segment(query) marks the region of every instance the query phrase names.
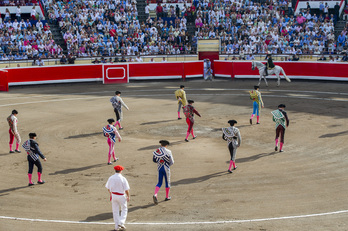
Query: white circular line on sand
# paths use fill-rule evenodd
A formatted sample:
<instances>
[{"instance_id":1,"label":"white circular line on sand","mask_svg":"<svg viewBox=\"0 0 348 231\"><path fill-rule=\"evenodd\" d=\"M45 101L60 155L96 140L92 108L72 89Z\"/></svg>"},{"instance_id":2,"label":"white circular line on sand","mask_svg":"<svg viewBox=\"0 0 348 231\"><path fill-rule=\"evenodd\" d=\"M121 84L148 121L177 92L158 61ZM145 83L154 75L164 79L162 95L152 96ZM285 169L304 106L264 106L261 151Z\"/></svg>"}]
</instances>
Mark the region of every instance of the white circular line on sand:
<instances>
[{"instance_id":1,"label":"white circular line on sand","mask_svg":"<svg viewBox=\"0 0 348 231\"><path fill-rule=\"evenodd\" d=\"M212 221L182 222L130 222L126 225L188 225L211 224L216 224L237 223L258 222L267 221L280 220L293 219L324 216L339 214L348 213L348 210L342 210L340 211L322 213L302 215L292 216L277 217L269 218L251 219L239 220ZM115 222L97 222L75 221L53 220L39 219L21 218L4 216L0 216L1 219L17 220L22 221L29 221L44 222L59 223L82 224L88 224L107 225L111 225Z\"/></svg>"},{"instance_id":2,"label":"white circular line on sand","mask_svg":"<svg viewBox=\"0 0 348 231\"><path fill-rule=\"evenodd\" d=\"M0 105L0 107L12 106L28 104L44 103L53 102L69 101L78 100L94 99L103 98L108 98L111 96L96 96L92 97L75 98L57 99L47 100L37 101L23 102L19 103L7 104ZM348 99L335 99L327 98L313 97L297 96L277 95L263 95L263 97L268 97L289 98L306 99L313 100L317 100L336 101L340 101L344 102L348 101ZM222 94L212 94L207 93L203 94L191 94L189 95L198 96L210 95L219 96L247 96L247 94L228 94L230 93ZM127 95L127 97L145 97L164 96L172 96L172 94L152 94L150 95Z\"/></svg>"},{"instance_id":3,"label":"white circular line on sand","mask_svg":"<svg viewBox=\"0 0 348 231\"><path fill-rule=\"evenodd\" d=\"M267 218L254 219L238 220L212 221L183 222L130 222L126 224L131 225L186 225L209 224L214 224L237 223L256 222L278 220L292 219L312 217L324 216L337 214L348 213L348 210L342 210L340 211L322 213L302 215ZM85 224L110 225L115 224L112 222L96 222L74 221L55 220L37 219L24 218L4 216L0 216L0 219L4 219L24 221L48 222L55 223ZM96 96L94 97L73 98L63 99L45 100L41 101L29 102L10 104L0 105L0 107L19 105L40 103L55 102L76 100L89 99L105 98L109 98L111 96ZM348 101L348 99L335 99L314 97L294 96L265 95L263 97L280 97L293 98L310 99L317 100L340 101ZM346 93L328 92L304 91L278 90L268 90L271 91L282 91L286 92L307 93L334 94L339 94L346 95ZM126 95L129 97L137 97L162 96L173 95L171 94L152 94L150 95ZM205 94L189 94L192 95L225 95L244 96L247 94L211 94L207 93ZM220 91L224 91L247 90L249 89L217 89ZM139 91L165 91L169 89L163 90L136 90ZM211 89L204 88L200 89L189 89L192 90L205 90L209 91ZM82 93L75 93L75 95L80 94L84 94ZM107 91L103 91L102 93L108 92ZM96 93L100 93L102 92L94 92Z\"/></svg>"}]
</instances>

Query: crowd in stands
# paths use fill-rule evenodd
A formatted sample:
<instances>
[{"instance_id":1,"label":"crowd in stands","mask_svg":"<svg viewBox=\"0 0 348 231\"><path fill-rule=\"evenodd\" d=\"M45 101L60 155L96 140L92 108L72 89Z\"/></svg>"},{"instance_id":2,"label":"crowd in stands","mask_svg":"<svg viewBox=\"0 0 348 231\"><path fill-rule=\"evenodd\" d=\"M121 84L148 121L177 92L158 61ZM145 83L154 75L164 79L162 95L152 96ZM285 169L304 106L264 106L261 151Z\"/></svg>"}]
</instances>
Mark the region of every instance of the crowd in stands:
<instances>
[{"instance_id":1,"label":"crowd in stands","mask_svg":"<svg viewBox=\"0 0 348 231\"><path fill-rule=\"evenodd\" d=\"M327 4L321 4L318 15L311 9L308 2L306 9L302 9L295 16L287 0L277 0L261 3L248 0L194 0L192 5L183 2L183 6L167 7L165 3L158 2L155 10L157 17L151 18L149 14L149 6L145 10L148 16L145 22L139 22L136 0L92 0L88 1L78 0L74 1L62 0L42 0L47 16L46 20L59 26L67 48L68 55L72 57L117 56L120 60L122 56L186 54L196 53L197 39L221 39L221 54L236 55L245 60L253 54L263 54L269 51L273 54L282 54L299 55L340 54L344 52L347 45L347 26L336 39L334 33L334 25L337 20L337 6L330 15ZM23 20L17 12L15 21L11 21L8 14L3 17L4 21L0 25L0 44L1 60L8 60L58 58L63 58L63 64L69 61L64 61L62 48L54 42L48 23L41 21L35 12L31 13L31 20ZM29 1L8 0L8 4L37 4L37 0ZM193 22L197 31L192 35L187 32L187 22Z\"/></svg>"},{"instance_id":2,"label":"crowd in stands","mask_svg":"<svg viewBox=\"0 0 348 231\"><path fill-rule=\"evenodd\" d=\"M198 39L221 39L221 52L227 54L238 54L244 59L248 54L263 53L269 51L274 54L291 54L295 55L308 54L313 54L317 55L323 53L330 54L342 52L346 45L347 35L346 31L342 32L342 36L336 39L334 33L334 24L337 19L338 13L335 5L335 14L329 14L329 9L327 4L320 3L320 14L313 13L308 2L306 9L301 9L298 14L293 15L292 9L286 0L277 0L262 4L247 0L240 0L232 1L218 0L212 1L201 0L195 1L197 5L197 16L195 23Z\"/></svg>"},{"instance_id":3,"label":"crowd in stands","mask_svg":"<svg viewBox=\"0 0 348 231\"><path fill-rule=\"evenodd\" d=\"M68 52L73 55L79 57L102 56L142 55L165 54L183 54L190 53L191 49L188 44L189 37L186 32L186 18L177 19L173 21L166 21L160 18L156 19L147 18L146 22L139 23L137 9L135 0L114 1L110 0L98 1L94 0L86 2L79 0L72 2L53 0L52 2L45 4L48 14L48 20L52 23L57 23L62 31L64 39L66 43Z\"/></svg>"},{"instance_id":4,"label":"crowd in stands","mask_svg":"<svg viewBox=\"0 0 348 231\"><path fill-rule=\"evenodd\" d=\"M52 34L48 25L45 21L37 20L25 20L18 17L12 21L6 18L0 25L0 54L1 52L0 60L12 60L35 59L42 58L40 59L51 58L57 58L63 53L63 49L58 45L57 45L53 39Z\"/></svg>"}]
</instances>

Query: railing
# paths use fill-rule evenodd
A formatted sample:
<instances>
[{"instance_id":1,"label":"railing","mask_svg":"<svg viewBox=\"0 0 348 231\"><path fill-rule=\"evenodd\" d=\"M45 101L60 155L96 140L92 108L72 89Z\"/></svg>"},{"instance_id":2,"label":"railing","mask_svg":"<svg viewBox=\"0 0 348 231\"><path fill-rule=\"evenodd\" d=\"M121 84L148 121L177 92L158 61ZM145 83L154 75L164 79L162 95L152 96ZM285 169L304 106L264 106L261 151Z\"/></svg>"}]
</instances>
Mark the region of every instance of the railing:
<instances>
[{"instance_id":1,"label":"railing","mask_svg":"<svg viewBox=\"0 0 348 231\"><path fill-rule=\"evenodd\" d=\"M198 60L198 55L193 54L191 55L153 55L141 56L143 62L150 62L152 58L154 62L162 62L164 57L166 61L174 62L177 61L193 61ZM0 68L10 68L18 67L34 66L38 66L33 64L33 60L27 60L12 60L0 61ZM115 56L111 57L95 57L77 58L73 64L90 64L97 58L99 61L103 58L106 60L106 63L110 63L110 58L112 59L112 63L116 63L115 58L116 58L120 61L122 57L118 56L116 57ZM298 55L300 61L319 61L319 58L323 55ZM240 55L220 55L219 58L221 60L247 60L247 55L245 55L245 59L240 59ZM60 63L60 59L43 59L44 63L44 66L63 65ZM272 55L273 61L289 61L288 58L293 56L289 54L290 55ZM254 56L255 60L261 61L265 61L266 54L256 54L252 56ZM133 59L133 62L136 62L136 56L125 56L127 63L130 57ZM339 57L341 59L344 55L330 55L335 58ZM329 54L323 56L329 61Z\"/></svg>"}]
</instances>

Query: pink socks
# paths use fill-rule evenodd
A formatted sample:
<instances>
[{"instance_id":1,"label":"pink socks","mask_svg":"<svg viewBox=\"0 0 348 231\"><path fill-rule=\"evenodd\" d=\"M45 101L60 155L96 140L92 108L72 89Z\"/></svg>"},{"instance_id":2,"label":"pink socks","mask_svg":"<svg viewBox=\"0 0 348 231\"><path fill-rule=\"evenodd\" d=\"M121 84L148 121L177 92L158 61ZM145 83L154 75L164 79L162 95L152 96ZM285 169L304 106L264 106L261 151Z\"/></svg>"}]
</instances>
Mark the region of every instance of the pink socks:
<instances>
[{"instance_id":1,"label":"pink socks","mask_svg":"<svg viewBox=\"0 0 348 231\"><path fill-rule=\"evenodd\" d=\"M154 195L157 197L158 191L161 189L157 186L156 186Z\"/></svg>"},{"instance_id":2,"label":"pink socks","mask_svg":"<svg viewBox=\"0 0 348 231\"><path fill-rule=\"evenodd\" d=\"M118 124L119 128L123 128L122 127L119 121L116 121L115 126L115 128Z\"/></svg>"},{"instance_id":3,"label":"pink socks","mask_svg":"<svg viewBox=\"0 0 348 231\"><path fill-rule=\"evenodd\" d=\"M29 184L33 184L32 179L32 174L28 173L29 183Z\"/></svg>"},{"instance_id":4,"label":"pink socks","mask_svg":"<svg viewBox=\"0 0 348 231\"><path fill-rule=\"evenodd\" d=\"M182 118L180 116L180 111L176 112L178 113L178 118Z\"/></svg>"},{"instance_id":5,"label":"pink socks","mask_svg":"<svg viewBox=\"0 0 348 231\"><path fill-rule=\"evenodd\" d=\"M170 188L168 187L169 188L165 188L166 192L166 198L169 198L169 194Z\"/></svg>"},{"instance_id":6,"label":"pink socks","mask_svg":"<svg viewBox=\"0 0 348 231\"><path fill-rule=\"evenodd\" d=\"M42 182L41 177L41 173L40 172L36 173L38 174L38 182Z\"/></svg>"},{"instance_id":7,"label":"pink socks","mask_svg":"<svg viewBox=\"0 0 348 231\"><path fill-rule=\"evenodd\" d=\"M275 145L277 148L278 144L278 139L275 139Z\"/></svg>"},{"instance_id":8,"label":"pink socks","mask_svg":"<svg viewBox=\"0 0 348 231\"><path fill-rule=\"evenodd\" d=\"M194 132L192 127L191 132L193 139L195 137Z\"/></svg>"},{"instance_id":9,"label":"pink socks","mask_svg":"<svg viewBox=\"0 0 348 231\"><path fill-rule=\"evenodd\" d=\"M253 119L254 115L253 113L251 116L251 119Z\"/></svg>"},{"instance_id":10,"label":"pink socks","mask_svg":"<svg viewBox=\"0 0 348 231\"><path fill-rule=\"evenodd\" d=\"M235 162L231 160L232 162L233 168L236 168Z\"/></svg>"},{"instance_id":11,"label":"pink socks","mask_svg":"<svg viewBox=\"0 0 348 231\"><path fill-rule=\"evenodd\" d=\"M280 142L280 150L282 150L283 144L284 143Z\"/></svg>"},{"instance_id":12,"label":"pink socks","mask_svg":"<svg viewBox=\"0 0 348 231\"><path fill-rule=\"evenodd\" d=\"M190 132L187 132L186 138L185 139L187 140L190 134Z\"/></svg>"},{"instance_id":13,"label":"pink socks","mask_svg":"<svg viewBox=\"0 0 348 231\"><path fill-rule=\"evenodd\" d=\"M257 123L259 123L259 116L257 116Z\"/></svg>"},{"instance_id":14,"label":"pink socks","mask_svg":"<svg viewBox=\"0 0 348 231\"><path fill-rule=\"evenodd\" d=\"M233 164L233 161L231 159L230 162L229 169L231 172L231 168Z\"/></svg>"},{"instance_id":15,"label":"pink socks","mask_svg":"<svg viewBox=\"0 0 348 231\"><path fill-rule=\"evenodd\" d=\"M9 143L10 151L13 151L13 147L12 146L14 145L10 144Z\"/></svg>"}]
</instances>

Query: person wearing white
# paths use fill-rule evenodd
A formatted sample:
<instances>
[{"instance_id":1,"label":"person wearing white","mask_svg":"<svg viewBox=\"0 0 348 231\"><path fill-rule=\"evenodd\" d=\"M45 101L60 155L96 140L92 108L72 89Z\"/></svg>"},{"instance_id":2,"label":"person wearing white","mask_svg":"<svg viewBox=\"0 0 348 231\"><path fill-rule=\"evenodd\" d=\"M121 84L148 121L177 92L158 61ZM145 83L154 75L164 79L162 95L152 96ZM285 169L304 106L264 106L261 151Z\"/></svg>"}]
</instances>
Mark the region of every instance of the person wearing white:
<instances>
[{"instance_id":1,"label":"person wearing white","mask_svg":"<svg viewBox=\"0 0 348 231\"><path fill-rule=\"evenodd\" d=\"M116 173L110 177L109 178L105 186L108 190L110 194L110 200L112 203L113 217L115 224L115 230L119 231L124 230L126 229L125 224L128 212L127 203L130 199L130 195L129 191L130 189L129 184L126 178L122 176L121 172L124 170L124 166L118 165L114 167Z\"/></svg>"},{"instance_id":2,"label":"person wearing white","mask_svg":"<svg viewBox=\"0 0 348 231\"><path fill-rule=\"evenodd\" d=\"M136 62L143 62L143 60L140 56L139 54L136 58Z\"/></svg>"}]
</instances>

